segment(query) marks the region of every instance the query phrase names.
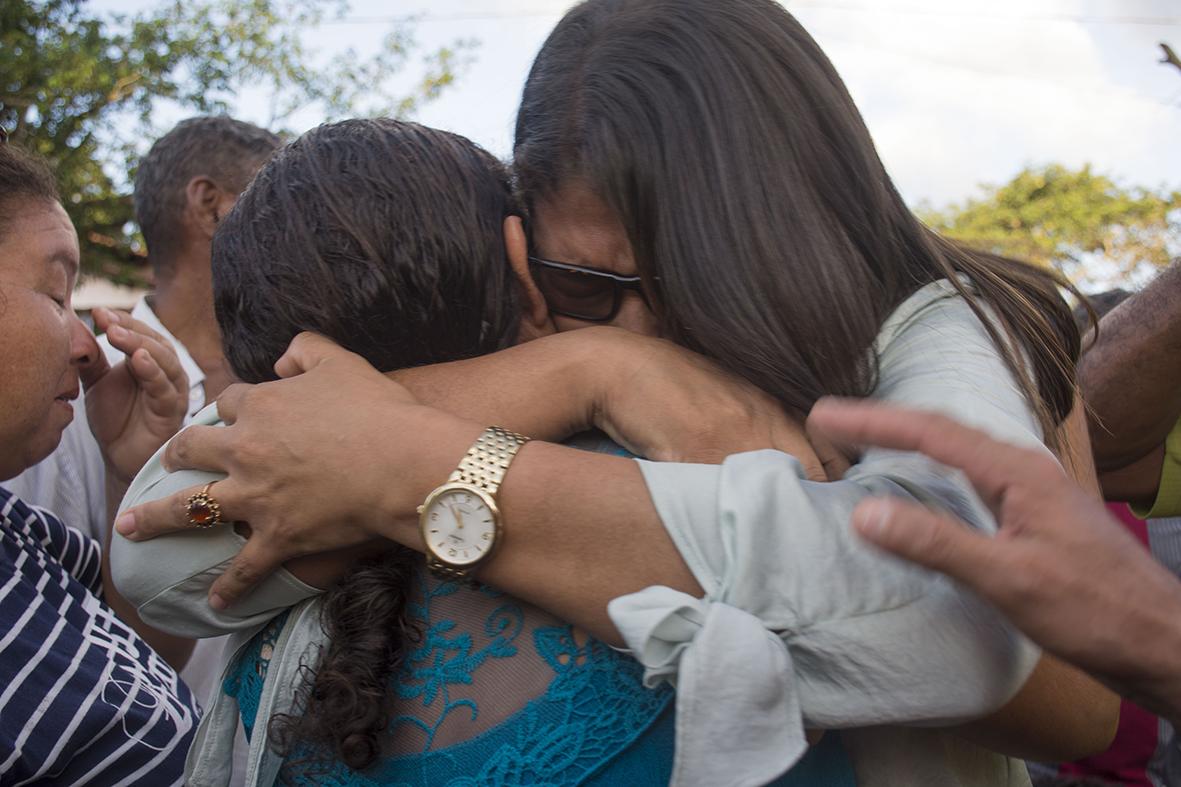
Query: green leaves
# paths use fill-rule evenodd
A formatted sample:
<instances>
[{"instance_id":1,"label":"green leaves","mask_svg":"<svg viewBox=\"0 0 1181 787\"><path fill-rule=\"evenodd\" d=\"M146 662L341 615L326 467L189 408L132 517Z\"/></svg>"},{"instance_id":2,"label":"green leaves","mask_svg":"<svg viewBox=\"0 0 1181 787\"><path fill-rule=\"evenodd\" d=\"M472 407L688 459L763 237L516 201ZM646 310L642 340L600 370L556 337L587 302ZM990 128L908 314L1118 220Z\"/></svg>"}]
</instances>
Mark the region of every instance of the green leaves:
<instances>
[{"instance_id":1,"label":"green leaves","mask_svg":"<svg viewBox=\"0 0 1181 787\"><path fill-rule=\"evenodd\" d=\"M91 15L82 0L6 0L0 4L0 122L15 141L47 157L56 169L65 205L80 234L84 271L126 283L143 283L147 275L144 252L134 225L130 193L131 174L145 144L156 132L150 118L161 102L174 102L197 113L225 112L243 88L262 89L269 96L270 127L281 125L296 112L312 105L325 121L352 115L408 115L440 94L468 64L475 43L463 40L425 56L423 78L400 94L388 89L392 77L405 68L417 48L410 27L394 24L376 54L366 59L353 50L326 59L310 45L322 23L342 18L350 9L346 0L174 0L134 15Z\"/></svg>"},{"instance_id":2,"label":"green leaves","mask_svg":"<svg viewBox=\"0 0 1181 787\"><path fill-rule=\"evenodd\" d=\"M1005 185L984 187L982 196L940 211L920 210L920 217L933 228L968 245L1058 269L1071 276L1085 278L1099 262L1113 266L1115 275L1124 276L1167 265L1181 248L1181 191L1122 186L1107 177L1093 172L1088 165L1076 171L1056 164L1038 168L1027 168Z\"/></svg>"}]
</instances>

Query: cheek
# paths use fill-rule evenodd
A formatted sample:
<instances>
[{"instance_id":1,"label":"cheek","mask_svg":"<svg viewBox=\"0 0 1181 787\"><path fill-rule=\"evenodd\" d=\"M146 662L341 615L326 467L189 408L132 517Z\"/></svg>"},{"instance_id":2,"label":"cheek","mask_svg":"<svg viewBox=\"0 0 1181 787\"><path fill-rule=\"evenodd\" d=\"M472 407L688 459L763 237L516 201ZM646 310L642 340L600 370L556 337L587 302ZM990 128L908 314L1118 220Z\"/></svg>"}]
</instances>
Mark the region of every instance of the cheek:
<instances>
[{"instance_id":1,"label":"cheek","mask_svg":"<svg viewBox=\"0 0 1181 787\"><path fill-rule=\"evenodd\" d=\"M50 405L70 367L71 324L68 316L59 311L49 300L35 293L9 293L0 311L0 333L5 339L0 345L0 366L7 381L0 396L7 410L27 412L45 409Z\"/></svg>"}]
</instances>

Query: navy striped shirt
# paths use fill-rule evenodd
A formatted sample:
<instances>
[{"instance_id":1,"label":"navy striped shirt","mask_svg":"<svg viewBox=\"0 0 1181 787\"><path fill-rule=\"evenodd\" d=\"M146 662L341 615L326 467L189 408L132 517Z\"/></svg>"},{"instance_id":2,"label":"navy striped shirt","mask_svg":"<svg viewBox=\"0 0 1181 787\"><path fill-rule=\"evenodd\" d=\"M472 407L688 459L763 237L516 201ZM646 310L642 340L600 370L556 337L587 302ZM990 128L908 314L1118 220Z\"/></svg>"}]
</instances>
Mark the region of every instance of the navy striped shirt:
<instances>
[{"instance_id":1,"label":"navy striped shirt","mask_svg":"<svg viewBox=\"0 0 1181 787\"><path fill-rule=\"evenodd\" d=\"M196 727L198 711L190 694L173 669L102 602L99 544L42 510L27 505L0 487L0 783L5 785L36 784L84 785L180 785L184 761Z\"/></svg>"}]
</instances>

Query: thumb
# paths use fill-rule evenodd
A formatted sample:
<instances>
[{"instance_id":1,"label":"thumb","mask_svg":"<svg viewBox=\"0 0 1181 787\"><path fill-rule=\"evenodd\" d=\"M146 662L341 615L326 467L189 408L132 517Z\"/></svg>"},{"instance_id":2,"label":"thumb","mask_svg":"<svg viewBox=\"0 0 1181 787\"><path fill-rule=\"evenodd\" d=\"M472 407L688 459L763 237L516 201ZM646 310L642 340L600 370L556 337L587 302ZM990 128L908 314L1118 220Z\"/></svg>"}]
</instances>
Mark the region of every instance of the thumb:
<instances>
[{"instance_id":1,"label":"thumb","mask_svg":"<svg viewBox=\"0 0 1181 787\"><path fill-rule=\"evenodd\" d=\"M892 499L877 498L863 501L852 513L852 525L865 540L886 551L904 559L948 575L979 591L984 590L989 578L1006 575L997 567L999 546L995 540L977 532L961 521L917 503Z\"/></svg>"},{"instance_id":2,"label":"thumb","mask_svg":"<svg viewBox=\"0 0 1181 787\"><path fill-rule=\"evenodd\" d=\"M311 332L302 332L294 338L286 351L275 364L274 369L279 378L288 378L300 375L309 371L335 355L348 352L327 337Z\"/></svg>"}]
</instances>

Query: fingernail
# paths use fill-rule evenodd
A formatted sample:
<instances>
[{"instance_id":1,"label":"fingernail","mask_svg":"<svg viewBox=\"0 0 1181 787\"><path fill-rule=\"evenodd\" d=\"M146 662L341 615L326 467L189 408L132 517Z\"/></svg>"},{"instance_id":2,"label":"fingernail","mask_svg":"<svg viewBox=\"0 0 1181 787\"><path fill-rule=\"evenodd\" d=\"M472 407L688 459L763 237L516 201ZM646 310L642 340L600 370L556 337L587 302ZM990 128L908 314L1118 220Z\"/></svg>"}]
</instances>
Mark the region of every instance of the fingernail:
<instances>
[{"instance_id":1,"label":"fingernail","mask_svg":"<svg viewBox=\"0 0 1181 787\"><path fill-rule=\"evenodd\" d=\"M115 527L118 532L125 537L129 538L135 536L135 518L133 513L126 512L118 516L115 522Z\"/></svg>"},{"instance_id":2,"label":"fingernail","mask_svg":"<svg viewBox=\"0 0 1181 787\"><path fill-rule=\"evenodd\" d=\"M861 533L870 538L884 534L888 528L892 512L892 506L887 500L869 500L858 506L853 515L853 525Z\"/></svg>"},{"instance_id":3,"label":"fingernail","mask_svg":"<svg viewBox=\"0 0 1181 787\"><path fill-rule=\"evenodd\" d=\"M224 598L215 593L210 596L209 602L211 607L215 610L222 611L228 606Z\"/></svg>"},{"instance_id":4,"label":"fingernail","mask_svg":"<svg viewBox=\"0 0 1181 787\"><path fill-rule=\"evenodd\" d=\"M125 338L127 335L127 330L117 324L109 327L108 332L113 337L119 339Z\"/></svg>"}]
</instances>

